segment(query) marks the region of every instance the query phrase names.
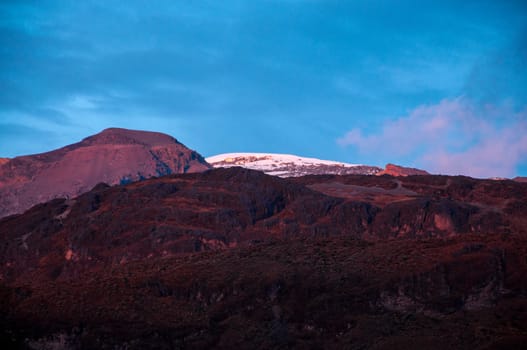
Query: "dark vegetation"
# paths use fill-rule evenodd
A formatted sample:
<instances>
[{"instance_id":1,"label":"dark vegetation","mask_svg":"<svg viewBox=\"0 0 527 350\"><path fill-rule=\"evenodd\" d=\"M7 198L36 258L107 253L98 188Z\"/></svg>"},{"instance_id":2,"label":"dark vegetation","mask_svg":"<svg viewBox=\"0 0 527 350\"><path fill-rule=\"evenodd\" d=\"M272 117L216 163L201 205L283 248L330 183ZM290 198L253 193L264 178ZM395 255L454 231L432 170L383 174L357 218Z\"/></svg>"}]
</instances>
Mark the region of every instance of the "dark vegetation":
<instances>
[{"instance_id":1,"label":"dark vegetation","mask_svg":"<svg viewBox=\"0 0 527 350\"><path fill-rule=\"evenodd\" d=\"M0 339L8 347L50 349L54 346L76 349L186 349L349 348L353 349L462 348L518 348L527 342L527 184L510 181L479 180L463 177L429 176L310 176L285 180L241 168L211 170L204 173L175 175L112 187L102 184L73 200L58 199L36 206L23 214L0 219Z\"/></svg>"}]
</instances>

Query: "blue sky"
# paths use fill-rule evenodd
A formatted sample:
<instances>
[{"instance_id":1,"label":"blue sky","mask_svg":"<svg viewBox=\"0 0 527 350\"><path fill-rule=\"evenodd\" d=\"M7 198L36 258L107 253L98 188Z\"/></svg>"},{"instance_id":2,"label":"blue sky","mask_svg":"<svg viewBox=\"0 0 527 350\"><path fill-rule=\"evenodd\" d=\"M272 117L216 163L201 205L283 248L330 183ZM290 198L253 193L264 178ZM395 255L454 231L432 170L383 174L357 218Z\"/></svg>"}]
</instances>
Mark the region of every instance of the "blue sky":
<instances>
[{"instance_id":1,"label":"blue sky","mask_svg":"<svg viewBox=\"0 0 527 350\"><path fill-rule=\"evenodd\" d=\"M0 158L47 151L74 142L110 126L166 132L204 155L241 151L286 153L381 166L388 162L424 168L437 173L464 174L481 177L527 175L527 6L524 1L364 1L299 0L233 1L4 1L0 2Z\"/></svg>"}]
</instances>

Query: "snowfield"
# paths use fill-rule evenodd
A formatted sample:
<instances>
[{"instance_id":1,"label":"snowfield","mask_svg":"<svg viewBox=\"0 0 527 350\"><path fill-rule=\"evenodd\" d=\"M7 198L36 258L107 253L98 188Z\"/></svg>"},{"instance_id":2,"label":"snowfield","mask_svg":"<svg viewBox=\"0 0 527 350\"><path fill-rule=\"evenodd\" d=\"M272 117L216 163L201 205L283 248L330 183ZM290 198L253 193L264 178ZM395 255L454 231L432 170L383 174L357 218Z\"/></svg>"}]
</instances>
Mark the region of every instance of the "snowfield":
<instances>
[{"instance_id":1,"label":"snowfield","mask_svg":"<svg viewBox=\"0 0 527 350\"><path fill-rule=\"evenodd\" d=\"M298 155L265 153L226 153L206 158L206 161L214 167L233 167L238 166L260 171L272 175L283 177L289 177L316 174L374 174L381 170L380 168L358 164L354 164L297 156Z\"/></svg>"}]
</instances>

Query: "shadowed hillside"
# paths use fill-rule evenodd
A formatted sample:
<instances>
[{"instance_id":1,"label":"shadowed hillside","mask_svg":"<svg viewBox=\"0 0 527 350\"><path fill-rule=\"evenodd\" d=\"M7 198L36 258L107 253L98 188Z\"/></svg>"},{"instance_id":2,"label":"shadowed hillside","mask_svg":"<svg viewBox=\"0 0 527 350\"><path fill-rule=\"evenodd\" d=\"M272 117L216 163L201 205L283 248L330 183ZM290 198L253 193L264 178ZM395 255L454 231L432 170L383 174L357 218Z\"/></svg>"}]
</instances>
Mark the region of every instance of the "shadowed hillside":
<instances>
[{"instance_id":1,"label":"shadowed hillside","mask_svg":"<svg viewBox=\"0 0 527 350\"><path fill-rule=\"evenodd\" d=\"M36 206L22 215L0 219L0 266L4 337L9 343L42 348L60 343L71 348L263 348L444 348L516 347L527 339L527 259L527 239L527 185L512 181L479 180L463 177L431 176L309 176L287 180L240 168L208 170L203 173L174 175L118 186L101 185L74 199L58 199Z\"/></svg>"}]
</instances>

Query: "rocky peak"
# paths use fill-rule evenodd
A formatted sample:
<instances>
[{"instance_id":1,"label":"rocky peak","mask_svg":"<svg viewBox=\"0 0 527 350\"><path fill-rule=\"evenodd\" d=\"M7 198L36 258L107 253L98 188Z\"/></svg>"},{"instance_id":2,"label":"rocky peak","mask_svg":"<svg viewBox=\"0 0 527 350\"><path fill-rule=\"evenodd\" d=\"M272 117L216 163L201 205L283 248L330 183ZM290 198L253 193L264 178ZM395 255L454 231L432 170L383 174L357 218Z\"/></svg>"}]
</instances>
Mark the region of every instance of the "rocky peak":
<instances>
[{"instance_id":1,"label":"rocky peak","mask_svg":"<svg viewBox=\"0 0 527 350\"><path fill-rule=\"evenodd\" d=\"M211 167L199 153L189 149L174 138L163 133L114 128L110 128L76 143L59 149L44 153L13 158L4 164L0 163L0 217L21 212L36 204L60 197L69 197L76 196L89 190L98 183L103 182L112 185L172 174L204 171Z\"/></svg>"},{"instance_id":2,"label":"rocky peak","mask_svg":"<svg viewBox=\"0 0 527 350\"><path fill-rule=\"evenodd\" d=\"M180 144L176 139L168 135L162 133L156 132L133 130L121 128L108 128L95 135L86 138L81 141L80 145L112 145L135 144L139 144L152 147L170 144Z\"/></svg>"},{"instance_id":3,"label":"rocky peak","mask_svg":"<svg viewBox=\"0 0 527 350\"><path fill-rule=\"evenodd\" d=\"M405 167L389 163L385 167L385 169L377 173L376 175L383 175L400 176L423 175L430 175L427 171L415 168Z\"/></svg>"}]
</instances>

